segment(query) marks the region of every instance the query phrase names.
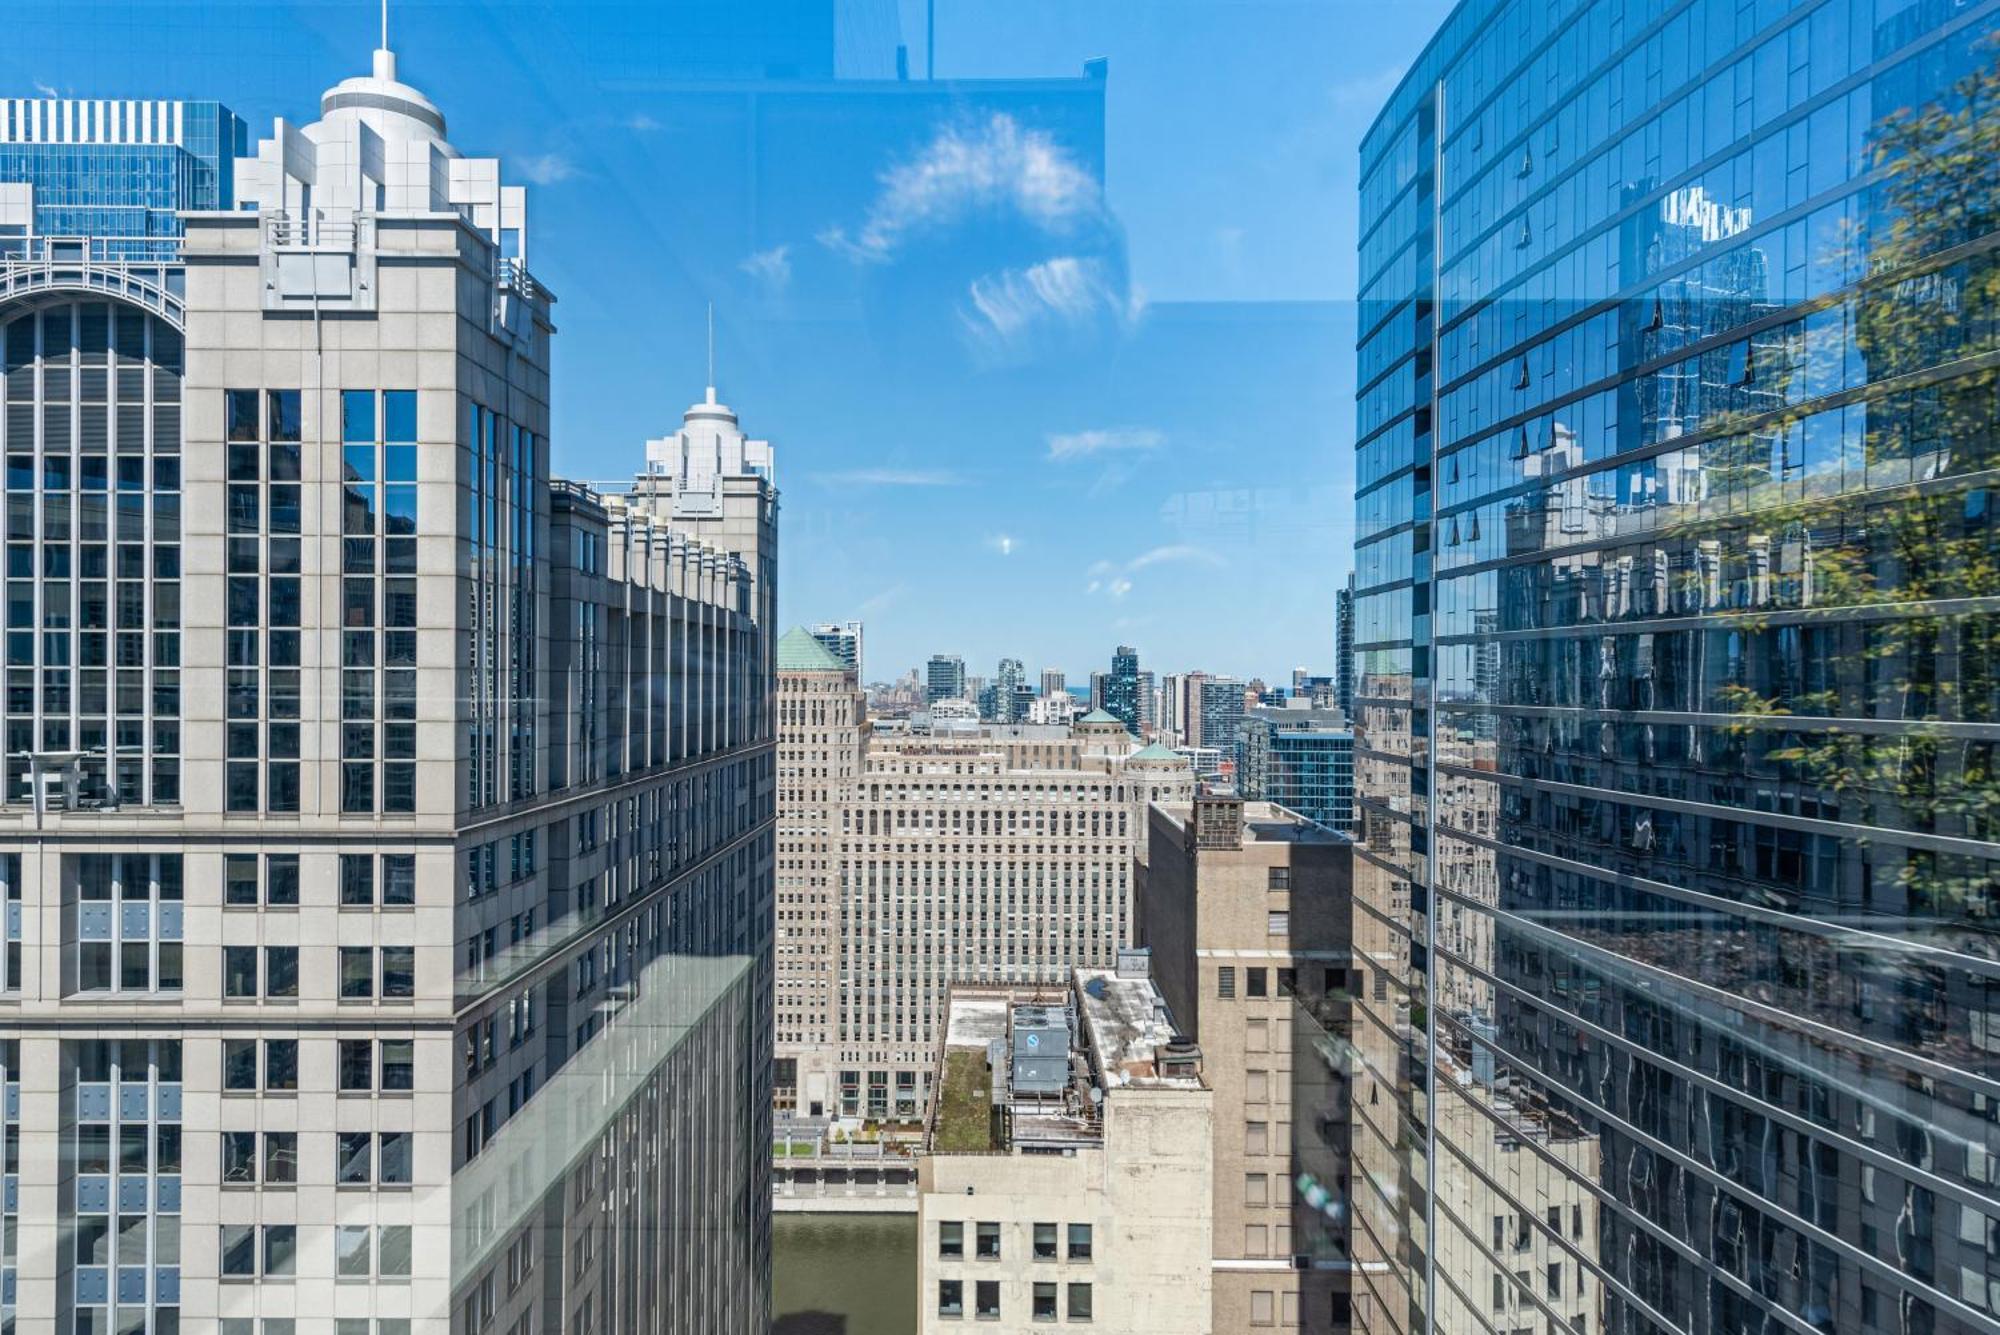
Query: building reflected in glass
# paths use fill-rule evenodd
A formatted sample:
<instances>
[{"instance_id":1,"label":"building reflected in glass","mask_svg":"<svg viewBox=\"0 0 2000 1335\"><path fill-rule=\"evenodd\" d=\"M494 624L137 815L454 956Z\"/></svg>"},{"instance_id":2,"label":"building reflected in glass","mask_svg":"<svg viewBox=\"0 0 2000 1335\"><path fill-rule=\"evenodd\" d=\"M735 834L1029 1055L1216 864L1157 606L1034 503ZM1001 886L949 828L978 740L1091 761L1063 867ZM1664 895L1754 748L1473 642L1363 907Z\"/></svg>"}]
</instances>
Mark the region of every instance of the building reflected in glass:
<instances>
[{"instance_id":1,"label":"building reflected in glass","mask_svg":"<svg viewBox=\"0 0 2000 1335\"><path fill-rule=\"evenodd\" d=\"M1363 1070L1352 1093L1357 1325L1373 1331L1992 1331L2000 1328L2000 1211L1991 1163L2000 1145L2000 968L1993 929L1996 874L1993 479L2000 172L2000 4L1916 0L1468 3L1457 9L1386 107L1363 147L1356 545L1356 1045Z\"/></svg>"}]
</instances>

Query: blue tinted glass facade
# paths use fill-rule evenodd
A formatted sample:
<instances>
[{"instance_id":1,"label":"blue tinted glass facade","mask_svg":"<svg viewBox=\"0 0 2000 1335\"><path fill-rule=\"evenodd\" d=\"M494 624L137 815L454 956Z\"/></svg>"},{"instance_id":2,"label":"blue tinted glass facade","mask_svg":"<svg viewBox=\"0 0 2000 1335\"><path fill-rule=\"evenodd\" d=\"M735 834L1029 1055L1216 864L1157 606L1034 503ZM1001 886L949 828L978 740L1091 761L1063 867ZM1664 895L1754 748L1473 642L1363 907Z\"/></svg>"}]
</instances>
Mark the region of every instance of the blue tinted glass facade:
<instances>
[{"instance_id":1,"label":"blue tinted glass facade","mask_svg":"<svg viewBox=\"0 0 2000 1335\"><path fill-rule=\"evenodd\" d=\"M1348 833L1353 826L1353 734L1343 729L1271 717L1263 711L1251 711L1241 723L1236 746L1237 783L1240 792L1248 799L1274 802L1331 829Z\"/></svg>"},{"instance_id":2,"label":"blue tinted glass facade","mask_svg":"<svg viewBox=\"0 0 2000 1335\"><path fill-rule=\"evenodd\" d=\"M181 103L181 143L41 142L0 142L0 183L28 183L34 190L33 235L44 237L87 237L106 240L99 252L109 258L172 258L181 232L177 211L234 208L234 161L249 151L247 127L233 112L214 102Z\"/></svg>"},{"instance_id":3,"label":"blue tinted glass facade","mask_svg":"<svg viewBox=\"0 0 2000 1335\"><path fill-rule=\"evenodd\" d=\"M1363 145L1357 410L1355 958L1370 962L1357 995L1354 1206L1357 1322L1380 1331L1993 1331L1999 1328L2000 978L1992 926L2000 864L1992 804L2000 703L1993 671L1996 270L2000 4L1953 0L1658 1L1461 4L1394 97Z\"/></svg>"}]
</instances>

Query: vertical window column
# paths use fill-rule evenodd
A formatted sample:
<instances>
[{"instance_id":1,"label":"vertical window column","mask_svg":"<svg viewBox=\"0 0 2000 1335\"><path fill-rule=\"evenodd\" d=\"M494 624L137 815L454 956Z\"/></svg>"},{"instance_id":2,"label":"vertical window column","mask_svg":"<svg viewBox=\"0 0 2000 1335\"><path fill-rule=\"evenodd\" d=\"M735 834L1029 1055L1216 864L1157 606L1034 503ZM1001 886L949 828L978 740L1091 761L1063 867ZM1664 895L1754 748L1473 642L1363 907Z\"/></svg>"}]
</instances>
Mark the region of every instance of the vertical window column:
<instances>
[{"instance_id":1,"label":"vertical window column","mask_svg":"<svg viewBox=\"0 0 2000 1335\"><path fill-rule=\"evenodd\" d=\"M342 393L343 478L342 707L342 811L351 813L412 812L415 804L417 444L415 391L348 390Z\"/></svg>"},{"instance_id":2,"label":"vertical window column","mask_svg":"<svg viewBox=\"0 0 2000 1335\"><path fill-rule=\"evenodd\" d=\"M64 1044L75 1078L74 1120L64 1147L75 1163L74 1216L65 1230L65 1246L73 1238L75 1335L109 1335L113 1332L178 1329L180 1294L181 1044L171 1040L90 1040Z\"/></svg>"},{"instance_id":3,"label":"vertical window column","mask_svg":"<svg viewBox=\"0 0 2000 1335\"><path fill-rule=\"evenodd\" d=\"M227 469L227 574L225 619L227 644L225 804L229 812L298 812L300 800L301 584L301 443L299 391L227 390L225 394Z\"/></svg>"}]
</instances>

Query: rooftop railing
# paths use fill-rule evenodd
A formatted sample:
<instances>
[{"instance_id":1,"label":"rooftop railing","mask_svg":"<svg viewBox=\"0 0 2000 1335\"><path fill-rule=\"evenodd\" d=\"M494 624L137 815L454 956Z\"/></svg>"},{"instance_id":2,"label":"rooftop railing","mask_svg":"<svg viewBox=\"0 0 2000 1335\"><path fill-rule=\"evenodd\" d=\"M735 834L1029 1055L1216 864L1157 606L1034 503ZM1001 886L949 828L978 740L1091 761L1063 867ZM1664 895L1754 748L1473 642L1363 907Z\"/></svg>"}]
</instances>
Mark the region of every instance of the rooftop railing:
<instances>
[{"instance_id":1,"label":"rooftop railing","mask_svg":"<svg viewBox=\"0 0 2000 1335\"><path fill-rule=\"evenodd\" d=\"M328 218L316 212L300 213L273 211L265 215L265 232L267 243L275 248L288 249L302 248L352 251L356 246L358 234L357 224L352 217Z\"/></svg>"}]
</instances>

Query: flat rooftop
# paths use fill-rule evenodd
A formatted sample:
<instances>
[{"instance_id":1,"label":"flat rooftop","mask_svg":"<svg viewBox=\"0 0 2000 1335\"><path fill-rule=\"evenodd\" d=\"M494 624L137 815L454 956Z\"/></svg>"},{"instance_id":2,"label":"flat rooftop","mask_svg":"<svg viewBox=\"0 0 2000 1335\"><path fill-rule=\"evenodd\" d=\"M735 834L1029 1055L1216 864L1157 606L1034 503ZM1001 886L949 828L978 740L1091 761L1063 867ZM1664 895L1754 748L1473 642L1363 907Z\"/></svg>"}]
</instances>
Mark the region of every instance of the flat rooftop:
<instances>
[{"instance_id":1,"label":"flat rooftop","mask_svg":"<svg viewBox=\"0 0 2000 1335\"><path fill-rule=\"evenodd\" d=\"M1245 801L1243 805L1242 836L1245 843L1344 844L1351 842L1346 836L1314 823L1284 807L1265 801ZM1192 806L1184 804L1156 804L1154 809L1182 830L1186 830L1192 817Z\"/></svg>"},{"instance_id":2,"label":"flat rooftop","mask_svg":"<svg viewBox=\"0 0 2000 1335\"><path fill-rule=\"evenodd\" d=\"M1076 987L1087 1044L1095 1059L1097 1082L1101 1088L1142 1087L1196 1089L1204 1087L1199 1077L1161 1075L1158 1064L1158 1054L1178 1033L1151 977L1122 977L1110 969L1080 969L1076 971Z\"/></svg>"},{"instance_id":3,"label":"flat rooftop","mask_svg":"<svg viewBox=\"0 0 2000 1335\"><path fill-rule=\"evenodd\" d=\"M1098 1144L1102 1141L1101 1099L1113 1090L1146 1088L1196 1090L1206 1087L1198 1074L1162 1074L1159 1057L1178 1032L1151 976L1122 976L1113 969L1078 969L1067 987L953 987L948 997L944 1043L927 1126L930 1149L937 1153L973 1153ZM1075 1040L1068 1049L1068 1085L1058 1093L1021 1094L1013 1089L1013 1010L1032 1005L1074 1020Z\"/></svg>"}]
</instances>

